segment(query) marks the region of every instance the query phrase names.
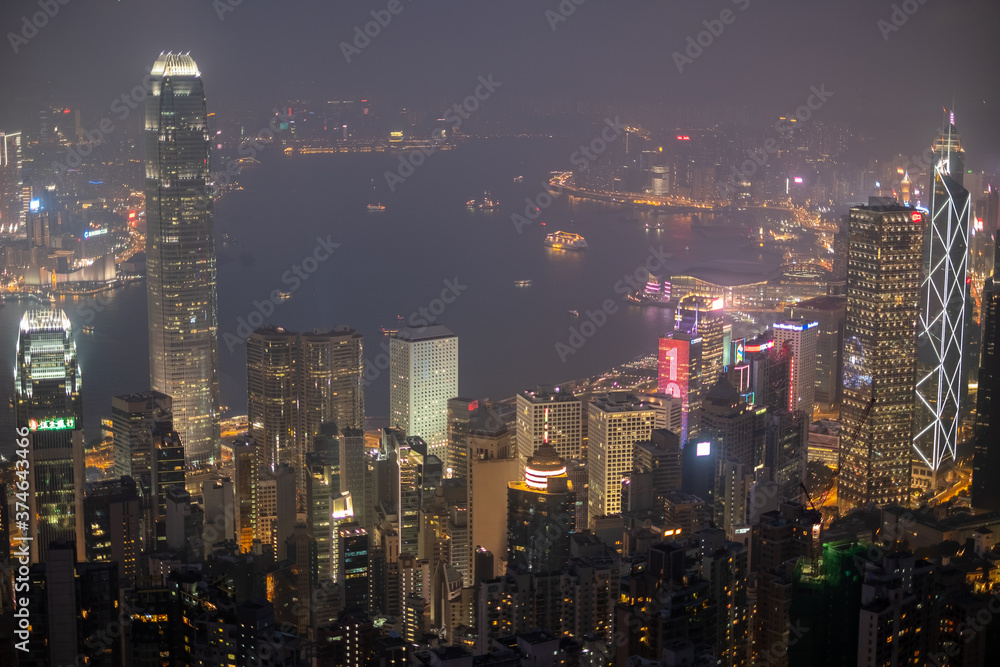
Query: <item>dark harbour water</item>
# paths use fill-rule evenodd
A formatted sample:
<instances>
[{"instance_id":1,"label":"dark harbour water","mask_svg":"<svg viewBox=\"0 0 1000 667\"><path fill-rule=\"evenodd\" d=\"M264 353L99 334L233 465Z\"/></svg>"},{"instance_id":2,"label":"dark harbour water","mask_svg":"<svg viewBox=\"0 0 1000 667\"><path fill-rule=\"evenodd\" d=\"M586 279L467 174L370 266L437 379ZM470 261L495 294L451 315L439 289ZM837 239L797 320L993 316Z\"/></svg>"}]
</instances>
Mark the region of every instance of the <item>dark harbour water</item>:
<instances>
[{"instance_id":1,"label":"dark harbour water","mask_svg":"<svg viewBox=\"0 0 1000 667\"><path fill-rule=\"evenodd\" d=\"M673 254L664 272L706 268L728 273L769 273L777 259L750 256L739 238L692 235L689 216L642 213L599 203L557 197L537 224L517 230L510 214L524 211L526 197L536 198L550 170L568 168L574 145L560 140L522 140L473 141L453 151L434 154L391 194L385 184L384 171L398 167L398 155L368 154L263 157L263 164L242 176L244 191L234 193L216 205L216 234L235 237L236 246L219 247L220 370L222 399L230 414L245 413L245 350L240 323L265 321L297 331L347 324L365 334L368 360L376 361L385 341L380 328L400 326L397 317L441 310L443 290L455 296L436 319L460 337L460 391L465 396L503 398L523 388L589 376L656 348L657 337L670 327L667 310L626 305L617 283L656 256L651 249ZM109 416L111 395L148 389L145 284L139 283L100 298L61 302L75 328L83 379L86 438L98 437L101 417ZM28 304L9 303L0 310L0 345L9 373L13 370L18 321ZM571 327L579 327L610 298L617 307L576 352L557 354L556 343L570 343ZM366 401L369 416L388 412L388 379L373 363ZM556 251L543 246L544 235L558 229L584 235L590 247L584 252ZM499 212L469 211L464 203L488 190L502 203ZM292 291L291 299L274 304L271 316L253 315L275 290ZM312 262L319 238L340 244L325 261ZM365 208L374 199L389 209L375 214ZM662 221L666 228L659 231L644 229L649 221ZM85 322L95 327L92 336L79 333ZM532 279L530 288L515 287L514 280Z\"/></svg>"}]
</instances>

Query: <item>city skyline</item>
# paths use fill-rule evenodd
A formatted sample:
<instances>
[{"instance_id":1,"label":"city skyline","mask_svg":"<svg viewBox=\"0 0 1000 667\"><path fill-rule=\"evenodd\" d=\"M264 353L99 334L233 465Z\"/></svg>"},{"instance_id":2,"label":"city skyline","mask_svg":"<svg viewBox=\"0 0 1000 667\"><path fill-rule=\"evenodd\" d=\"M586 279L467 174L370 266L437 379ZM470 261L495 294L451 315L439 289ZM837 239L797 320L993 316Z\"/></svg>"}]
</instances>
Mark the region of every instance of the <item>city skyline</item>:
<instances>
[{"instance_id":1,"label":"city skyline","mask_svg":"<svg viewBox=\"0 0 1000 667\"><path fill-rule=\"evenodd\" d=\"M267 7L237 0L70 3L66 0L26 0L0 10L13 56L0 109L0 337L12 374L0 387L0 422L16 436L0 445L0 665L27 667L381 666L666 667L935 664L986 667L1000 634L992 609L1000 594L1000 447L996 446L1000 326L1000 136L994 129L1000 89L993 74L1000 7L987 1L808 4L746 1L654 5L566 0L422 4L406 0ZM969 44L942 59L927 44Z\"/></svg>"}]
</instances>

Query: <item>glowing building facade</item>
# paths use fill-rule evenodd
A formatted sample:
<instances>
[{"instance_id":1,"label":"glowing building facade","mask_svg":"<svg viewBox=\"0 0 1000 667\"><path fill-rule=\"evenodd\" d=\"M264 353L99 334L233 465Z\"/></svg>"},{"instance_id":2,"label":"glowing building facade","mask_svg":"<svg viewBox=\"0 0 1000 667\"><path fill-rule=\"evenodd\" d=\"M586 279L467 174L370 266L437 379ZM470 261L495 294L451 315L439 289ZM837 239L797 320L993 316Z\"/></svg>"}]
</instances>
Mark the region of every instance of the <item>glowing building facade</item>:
<instances>
[{"instance_id":1,"label":"glowing building facade","mask_svg":"<svg viewBox=\"0 0 1000 667\"><path fill-rule=\"evenodd\" d=\"M962 403L967 396L966 373L964 358L966 345L968 288L967 280L972 201L970 194L962 185L964 152L952 117L947 129L936 141L930 204L930 222L924 231L924 275L918 344L920 368L917 390L916 428L913 443L916 454L936 473L944 462L956 459Z\"/></svg>"},{"instance_id":2,"label":"glowing building facade","mask_svg":"<svg viewBox=\"0 0 1000 667\"><path fill-rule=\"evenodd\" d=\"M917 332L921 276L921 255L924 214L882 198L872 198L869 205L852 208L850 214L844 365L844 388L841 417L842 431L838 496L843 508L870 505L905 504L909 500L911 447L916 375Z\"/></svg>"},{"instance_id":3,"label":"glowing building facade","mask_svg":"<svg viewBox=\"0 0 1000 667\"><path fill-rule=\"evenodd\" d=\"M162 53L151 70L151 91L146 103L146 217L147 297L151 388L172 397L174 426L181 436L188 462L203 462L215 457L219 436L218 331L216 257L211 199L208 192L210 173L210 140L203 83L197 65L189 55Z\"/></svg>"}]
</instances>

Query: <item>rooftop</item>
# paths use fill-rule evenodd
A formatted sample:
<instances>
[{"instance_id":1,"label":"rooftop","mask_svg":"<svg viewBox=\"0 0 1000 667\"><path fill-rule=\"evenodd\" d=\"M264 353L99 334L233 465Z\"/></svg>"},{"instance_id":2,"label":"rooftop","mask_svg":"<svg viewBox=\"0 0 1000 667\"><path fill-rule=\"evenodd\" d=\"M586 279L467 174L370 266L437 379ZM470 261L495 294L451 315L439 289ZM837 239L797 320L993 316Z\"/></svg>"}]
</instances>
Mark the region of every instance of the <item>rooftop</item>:
<instances>
[{"instance_id":1,"label":"rooftop","mask_svg":"<svg viewBox=\"0 0 1000 667\"><path fill-rule=\"evenodd\" d=\"M181 54L182 53L175 54L171 52L162 53L156 60L151 71L151 76L158 77L200 77L200 72L197 65L189 53Z\"/></svg>"}]
</instances>

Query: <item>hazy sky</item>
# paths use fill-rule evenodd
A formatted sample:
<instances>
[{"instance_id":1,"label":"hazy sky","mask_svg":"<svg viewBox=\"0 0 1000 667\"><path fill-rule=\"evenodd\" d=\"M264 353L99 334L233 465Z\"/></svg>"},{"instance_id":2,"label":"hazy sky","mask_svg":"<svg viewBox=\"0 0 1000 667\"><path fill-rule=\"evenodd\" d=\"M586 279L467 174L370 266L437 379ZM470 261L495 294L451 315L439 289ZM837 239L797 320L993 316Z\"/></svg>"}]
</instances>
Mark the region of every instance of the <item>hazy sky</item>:
<instances>
[{"instance_id":1,"label":"hazy sky","mask_svg":"<svg viewBox=\"0 0 1000 667\"><path fill-rule=\"evenodd\" d=\"M461 99L474 91L477 76L492 74L510 97L539 96L591 101L744 106L774 114L804 104L811 86L826 85L834 94L824 111L831 118L862 119L866 133L904 142L938 127L941 107L955 99L971 166L1000 169L1000 133L993 129L1000 112L1000 39L1000 4L994 0L578 0L418 0L67 0L40 0L58 6L58 13L14 54L9 33L21 33L23 17L39 12L39 0L3 0L0 7L3 118L9 117L12 98L27 90L98 113L142 78L161 49L190 51L203 71L211 106L219 108L246 102L267 106L287 97L329 97L357 94L398 102ZM355 30L394 3L398 11L376 37L347 63L340 43L354 40ZM673 56L726 11L729 24L712 23L719 35L680 72ZM575 9L567 18L558 13L560 6Z\"/></svg>"}]
</instances>

